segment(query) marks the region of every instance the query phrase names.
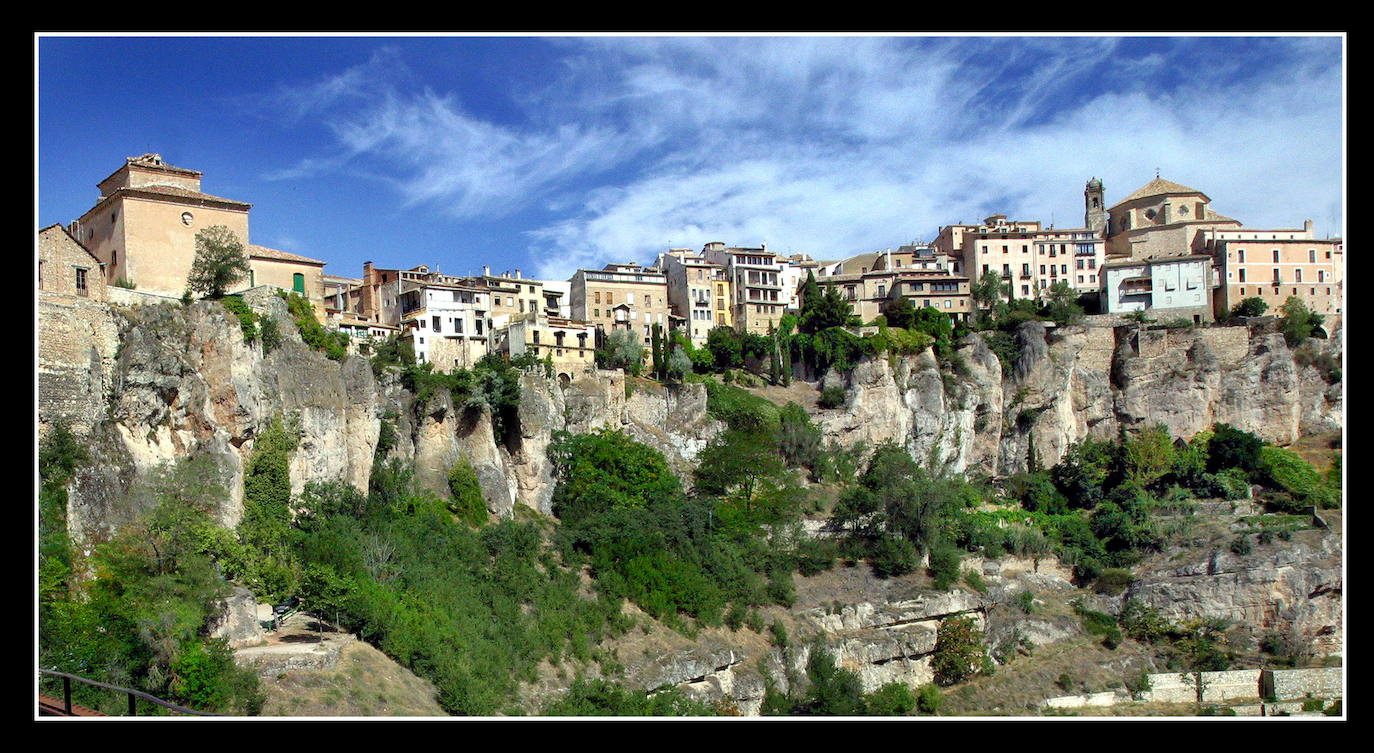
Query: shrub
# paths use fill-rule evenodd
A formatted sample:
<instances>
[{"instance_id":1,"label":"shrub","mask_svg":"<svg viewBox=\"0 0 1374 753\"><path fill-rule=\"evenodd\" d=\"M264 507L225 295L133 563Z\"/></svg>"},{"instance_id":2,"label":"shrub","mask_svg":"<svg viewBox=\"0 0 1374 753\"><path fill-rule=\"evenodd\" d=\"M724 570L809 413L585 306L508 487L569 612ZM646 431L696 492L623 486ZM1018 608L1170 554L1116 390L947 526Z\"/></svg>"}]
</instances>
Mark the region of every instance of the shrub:
<instances>
[{"instance_id":1,"label":"shrub","mask_svg":"<svg viewBox=\"0 0 1374 753\"><path fill-rule=\"evenodd\" d=\"M1094 584L1094 589L1097 593L1111 595L1120 594L1134 582L1134 577L1130 570L1119 568L1109 568L1102 571L1098 576Z\"/></svg>"},{"instance_id":2,"label":"shrub","mask_svg":"<svg viewBox=\"0 0 1374 753\"><path fill-rule=\"evenodd\" d=\"M246 304L240 296L227 296L220 299L220 303L228 310L236 316L239 321L245 342L250 343L257 339L258 333L256 322L257 316L253 310Z\"/></svg>"},{"instance_id":3,"label":"shrub","mask_svg":"<svg viewBox=\"0 0 1374 753\"><path fill-rule=\"evenodd\" d=\"M981 574L973 570L965 571L964 578L965 583L981 594L986 594L988 590L987 583Z\"/></svg>"},{"instance_id":4,"label":"shrub","mask_svg":"<svg viewBox=\"0 0 1374 753\"><path fill-rule=\"evenodd\" d=\"M1152 688L1152 683L1146 670L1142 668L1137 672L1126 677L1123 683L1126 689L1130 694L1133 700L1140 700L1144 693L1149 692Z\"/></svg>"},{"instance_id":5,"label":"shrub","mask_svg":"<svg viewBox=\"0 0 1374 753\"><path fill-rule=\"evenodd\" d=\"M917 695L917 707L921 713L934 715L937 714L939 709L943 702L943 695L936 685L930 683L920 686Z\"/></svg>"},{"instance_id":6,"label":"shrub","mask_svg":"<svg viewBox=\"0 0 1374 753\"><path fill-rule=\"evenodd\" d=\"M872 716L906 716L918 705L918 699L905 683L893 682L884 685L878 689L864 697L864 702L866 714Z\"/></svg>"},{"instance_id":7,"label":"shrub","mask_svg":"<svg viewBox=\"0 0 1374 753\"><path fill-rule=\"evenodd\" d=\"M829 387L822 390L818 403L819 407L826 409L832 409L840 407L844 405L846 398L846 393L844 389L840 387Z\"/></svg>"},{"instance_id":8,"label":"shrub","mask_svg":"<svg viewBox=\"0 0 1374 753\"><path fill-rule=\"evenodd\" d=\"M451 497L447 507L459 520L474 526L480 526L487 522L488 515L483 493L477 476L469 461L461 458L448 474L448 485Z\"/></svg>"},{"instance_id":9,"label":"shrub","mask_svg":"<svg viewBox=\"0 0 1374 753\"><path fill-rule=\"evenodd\" d=\"M1230 550L1234 553L1242 556L1250 554L1252 549L1248 535L1240 535L1233 540L1230 546Z\"/></svg>"},{"instance_id":10,"label":"shrub","mask_svg":"<svg viewBox=\"0 0 1374 753\"><path fill-rule=\"evenodd\" d=\"M1069 691L1073 689L1074 683L1072 677L1066 673L1061 673L1055 681L1056 686L1065 691Z\"/></svg>"},{"instance_id":11,"label":"shrub","mask_svg":"<svg viewBox=\"0 0 1374 753\"><path fill-rule=\"evenodd\" d=\"M1084 608L1080 603L1075 603L1074 607L1075 611L1080 617L1083 628L1090 634L1102 636L1104 646L1110 649L1114 649L1121 644L1122 633L1115 618L1110 615Z\"/></svg>"},{"instance_id":12,"label":"shrub","mask_svg":"<svg viewBox=\"0 0 1374 753\"><path fill-rule=\"evenodd\" d=\"M937 631L937 639L932 660L935 681L938 685L946 687L974 676L983 671L986 657L982 647L983 634L976 627L971 617L956 616L943 619Z\"/></svg>"},{"instance_id":13,"label":"shrub","mask_svg":"<svg viewBox=\"0 0 1374 753\"><path fill-rule=\"evenodd\" d=\"M880 578L885 578L903 575L912 572L918 564L918 556L915 546L910 542L904 539L885 535L878 544L871 561L874 574Z\"/></svg>"},{"instance_id":14,"label":"shrub","mask_svg":"<svg viewBox=\"0 0 1374 753\"><path fill-rule=\"evenodd\" d=\"M1025 614L1032 614L1034 611L1034 602L1035 600L1033 592L1028 590L1018 592L1011 602Z\"/></svg>"},{"instance_id":15,"label":"shrub","mask_svg":"<svg viewBox=\"0 0 1374 753\"><path fill-rule=\"evenodd\" d=\"M1259 454L1259 468L1269 484L1278 488L1309 504L1325 509L1339 507L1339 492L1331 487L1323 477L1306 461L1292 451L1272 446L1263 446Z\"/></svg>"},{"instance_id":16,"label":"shrub","mask_svg":"<svg viewBox=\"0 0 1374 753\"><path fill-rule=\"evenodd\" d=\"M957 550L949 546L937 546L929 552L929 571L934 581L933 586L938 590L948 590L958 578L960 556Z\"/></svg>"}]
</instances>

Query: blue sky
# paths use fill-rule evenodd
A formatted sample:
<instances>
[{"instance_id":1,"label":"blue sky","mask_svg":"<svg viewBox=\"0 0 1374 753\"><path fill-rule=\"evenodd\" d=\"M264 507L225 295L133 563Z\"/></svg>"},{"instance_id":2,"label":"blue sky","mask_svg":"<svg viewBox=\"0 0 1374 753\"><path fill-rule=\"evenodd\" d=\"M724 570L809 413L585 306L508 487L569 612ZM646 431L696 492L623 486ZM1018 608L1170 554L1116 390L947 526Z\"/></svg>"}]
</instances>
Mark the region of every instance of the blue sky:
<instances>
[{"instance_id":1,"label":"blue sky","mask_svg":"<svg viewBox=\"0 0 1374 753\"><path fill-rule=\"evenodd\" d=\"M326 260L328 273L357 277L365 259L383 266L433 265L454 274L517 268L552 280L611 261L651 261L659 251L720 241L834 259L933 237L940 226L1000 213L1068 227L1082 225L1082 186L1092 176L1104 179L1109 205L1160 174L1208 193L1216 210L1254 227L1295 227L1310 217L1321 234L1342 235L1344 166L1343 41L1340 37L624 37L443 38L323 37L42 37L38 39L37 227L70 222L95 203L97 183L131 156L156 151L172 164L202 171L204 192L250 202L251 242Z\"/></svg>"}]
</instances>

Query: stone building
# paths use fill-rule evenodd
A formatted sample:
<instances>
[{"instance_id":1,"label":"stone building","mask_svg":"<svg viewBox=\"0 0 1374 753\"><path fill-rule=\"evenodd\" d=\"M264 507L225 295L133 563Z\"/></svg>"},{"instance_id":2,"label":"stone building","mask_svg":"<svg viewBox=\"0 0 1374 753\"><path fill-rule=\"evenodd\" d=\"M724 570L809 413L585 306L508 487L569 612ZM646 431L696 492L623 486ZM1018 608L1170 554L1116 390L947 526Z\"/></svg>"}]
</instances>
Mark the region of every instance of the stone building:
<instances>
[{"instance_id":1,"label":"stone building","mask_svg":"<svg viewBox=\"0 0 1374 753\"><path fill-rule=\"evenodd\" d=\"M1196 324L1212 322L1212 258L1206 255L1190 255L1110 262L1103 267L1101 300L1104 314L1123 314L1138 310L1150 312L1157 319L1189 319Z\"/></svg>"},{"instance_id":2,"label":"stone building","mask_svg":"<svg viewBox=\"0 0 1374 753\"><path fill-rule=\"evenodd\" d=\"M1218 214L1210 206L1210 198L1201 191L1157 177L1108 209L1107 254L1137 260L1168 256L1188 256L1198 251L1197 241L1204 230L1241 228L1240 221Z\"/></svg>"},{"instance_id":3,"label":"stone building","mask_svg":"<svg viewBox=\"0 0 1374 753\"><path fill-rule=\"evenodd\" d=\"M651 344L652 325L660 324L665 335L668 331L671 310L668 300L667 276L662 270L655 268L644 268L635 263L608 264L601 270L578 269L570 280L572 318L579 321L588 321L604 333L614 329L626 329L641 335L646 346Z\"/></svg>"},{"instance_id":4,"label":"stone building","mask_svg":"<svg viewBox=\"0 0 1374 753\"><path fill-rule=\"evenodd\" d=\"M139 291L175 297L183 295L194 259L196 234L210 226L226 226L242 243L252 271L245 287L268 284L305 294L323 319L322 261L249 244L249 214L252 204L201 192L201 172L167 164L160 155L151 153L127 158L124 165L98 184L100 197L94 206L68 227L71 235L87 247L104 266L107 283L121 281L136 286Z\"/></svg>"},{"instance_id":5,"label":"stone building","mask_svg":"<svg viewBox=\"0 0 1374 753\"><path fill-rule=\"evenodd\" d=\"M776 328L780 319L786 312L790 301L795 301L795 290L788 291L788 260L768 250L765 245L756 248L746 247L727 247L721 241L705 244L702 254L704 259L723 268L732 293L731 312L735 328L740 331L757 334L766 334Z\"/></svg>"},{"instance_id":6,"label":"stone building","mask_svg":"<svg viewBox=\"0 0 1374 753\"><path fill-rule=\"evenodd\" d=\"M595 368L596 329L591 323L538 313L518 317L496 333L494 350L515 357L526 353L541 359L547 358L552 364L556 375L565 382L573 380L584 373Z\"/></svg>"},{"instance_id":7,"label":"stone building","mask_svg":"<svg viewBox=\"0 0 1374 753\"><path fill-rule=\"evenodd\" d=\"M41 230L38 235L37 287L41 293L86 298L103 302L108 298L104 267L101 261L71 235L66 228L58 224Z\"/></svg>"},{"instance_id":8,"label":"stone building","mask_svg":"<svg viewBox=\"0 0 1374 753\"><path fill-rule=\"evenodd\" d=\"M1106 260L1106 246L1101 235L1089 227L1061 229L1043 227L1039 221L1009 221L1005 215L992 215L977 225L953 225L942 227L933 245L934 251L949 256L953 273L975 281L989 272L998 273L1011 287L1012 298L1034 298L1061 281L1080 293L1094 293L1100 288L1099 269ZM1093 216L1086 216L1084 220L1093 221Z\"/></svg>"}]
</instances>

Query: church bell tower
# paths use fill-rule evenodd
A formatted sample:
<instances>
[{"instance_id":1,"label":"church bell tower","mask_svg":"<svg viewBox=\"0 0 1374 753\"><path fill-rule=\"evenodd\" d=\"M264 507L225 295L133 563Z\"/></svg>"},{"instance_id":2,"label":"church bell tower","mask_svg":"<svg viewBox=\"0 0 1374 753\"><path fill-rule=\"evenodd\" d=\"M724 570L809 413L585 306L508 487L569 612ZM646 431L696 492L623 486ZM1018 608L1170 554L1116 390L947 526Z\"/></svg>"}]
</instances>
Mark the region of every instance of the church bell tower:
<instances>
[{"instance_id":1,"label":"church bell tower","mask_svg":"<svg viewBox=\"0 0 1374 753\"><path fill-rule=\"evenodd\" d=\"M1102 181L1094 176L1085 186L1085 227L1097 234L1104 235L1107 227L1108 217L1106 210L1104 193Z\"/></svg>"}]
</instances>

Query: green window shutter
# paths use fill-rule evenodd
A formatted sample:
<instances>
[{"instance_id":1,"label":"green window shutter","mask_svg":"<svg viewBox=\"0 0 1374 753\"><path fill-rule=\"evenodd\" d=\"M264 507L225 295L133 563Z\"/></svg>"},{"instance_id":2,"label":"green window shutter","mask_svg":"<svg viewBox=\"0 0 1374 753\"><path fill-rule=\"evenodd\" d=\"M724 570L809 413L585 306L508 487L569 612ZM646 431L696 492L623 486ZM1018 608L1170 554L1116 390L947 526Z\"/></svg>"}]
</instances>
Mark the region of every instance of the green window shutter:
<instances>
[{"instance_id":1,"label":"green window shutter","mask_svg":"<svg viewBox=\"0 0 1374 753\"><path fill-rule=\"evenodd\" d=\"M304 275L301 273L293 273L293 291L304 294L305 290L304 279Z\"/></svg>"}]
</instances>

